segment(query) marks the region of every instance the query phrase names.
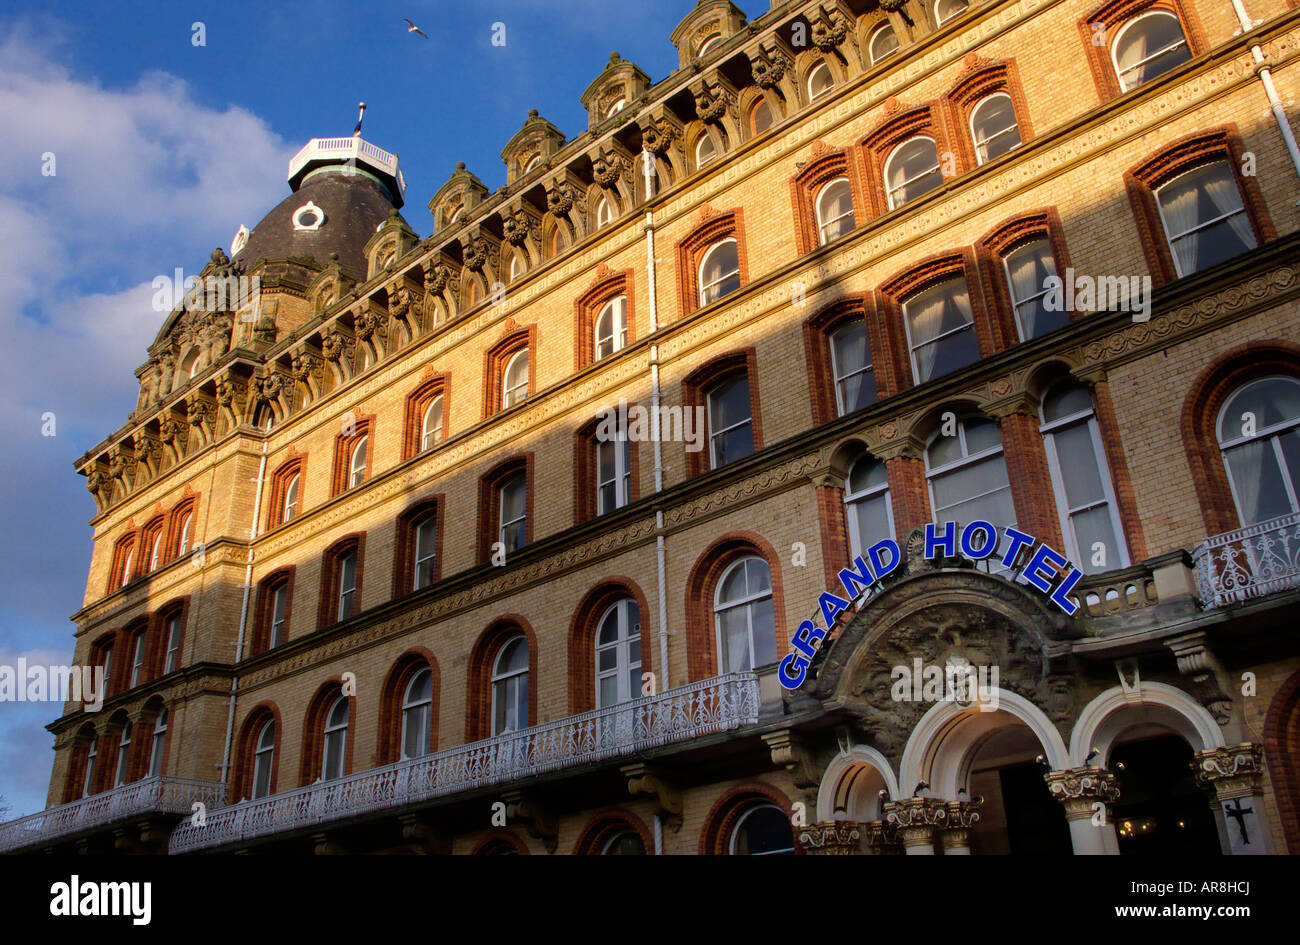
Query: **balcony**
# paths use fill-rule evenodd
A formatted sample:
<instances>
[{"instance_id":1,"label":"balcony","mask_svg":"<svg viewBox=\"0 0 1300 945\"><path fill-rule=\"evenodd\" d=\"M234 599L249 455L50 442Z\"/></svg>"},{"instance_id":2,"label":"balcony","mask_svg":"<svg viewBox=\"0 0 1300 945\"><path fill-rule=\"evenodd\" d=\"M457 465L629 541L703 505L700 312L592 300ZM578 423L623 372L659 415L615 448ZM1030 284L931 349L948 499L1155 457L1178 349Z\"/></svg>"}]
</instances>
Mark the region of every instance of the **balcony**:
<instances>
[{"instance_id":1,"label":"balcony","mask_svg":"<svg viewBox=\"0 0 1300 945\"><path fill-rule=\"evenodd\" d=\"M48 845L61 839L100 830L113 824L158 814L189 815L196 800L211 808L225 800L225 787L222 783L165 777L152 777L35 814L0 824L0 853Z\"/></svg>"},{"instance_id":2,"label":"balcony","mask_svg":"<svg viewBox=\"0 0 1300 945\"><path fill-rule=\"evenodd\" d=\"M313 138L291 158L288 167L288 180L296 187L307 170L326 164L340 164L365 167L376 173L395 190L395 202L399 207L405 199L406 184L397 155L386 151L357 136L344 138Z\"/></svg>"},{"instance_id":3,"label":"balcony","mask_svg":"<svg viewBox=\"0 0 1300 945\"><path fill-rule=\"evenodd\" d=\"M644 698L601 709L326 782L208 812L203 827L184 820L171 835L171 854L223 847L356 816L395 810L449 795L568 768L600 762L757 723L759 706L759 683L754 673L738 673L709 679Z\"/></svg>"},{"instance_id":4,"label":"balcony","mask_svg":"<svg viewBox=\"0 0 1300 945\"><path fill-rule=\"evenodd\" d=\"M1198 593L1202 609L1210 609L1261 597L1282 590L1300 587L1300 515L1292 514L1209 538L1196 549L1193 555Z\"/></svg>"}]
</instances>

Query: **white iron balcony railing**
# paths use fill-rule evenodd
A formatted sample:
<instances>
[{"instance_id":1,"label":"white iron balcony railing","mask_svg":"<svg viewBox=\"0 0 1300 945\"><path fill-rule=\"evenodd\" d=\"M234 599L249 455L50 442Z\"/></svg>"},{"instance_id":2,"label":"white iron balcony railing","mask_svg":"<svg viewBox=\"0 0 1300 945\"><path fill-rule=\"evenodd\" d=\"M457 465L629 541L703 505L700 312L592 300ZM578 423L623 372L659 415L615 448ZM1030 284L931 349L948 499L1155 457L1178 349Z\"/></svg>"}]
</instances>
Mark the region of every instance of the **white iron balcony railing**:
<instances>
[{"instance_id":1,"label":"white iron balcony railing","mask_svg":"<svg viewBox=\"0 0 1300 945\"><path fill-rule=\"evenodd\" d=\"M714 678L639 699L337 779L208 812L202 827L187 819L171 834L170 853L221 847L354 816L395 809L431 799L566 768L598 762L758 722L759 686L754 673L738 673Z\"/></svg>"},{"instance_id":2,"label":"white iron balcony railing","mask_svg":"<svg viewBox=\"0 0 1300 945\"><path fill-rule=\"evenodd\" d=\"M1199 596L1203 610L1263 596L1281 590L1300 587L1300 515L1295 513L1209 538L1195 550L1193 557Z\"/></svg>"},{"instance_id":3,"label":"white iron balcony railing","mask_svg":"<svg viewBox=\"0 0 1300 945\"><path fill-rule=\"evenodd\" d=\"M312 139L291 158L288 167L288 177L291 181L310 161L342 161L355 160L367 163L392 176L397 182L401 198L405 198L406 186L397 155L386 151L359 137Z\"/></svg>"},{"instance_id":4,"label":"white iron balcony railing","mask_svg":"<svg viewBox=\"0 0 1300 945\"><path fill-rule=\"evenodd\" d=\"M225 802L225 785L215 782L155 776L38 813L0 824L0 853L43 845L69 835L89 832L121 821L158 813L190 815L196 801L210 808Z\"/></svg>"}]
</instances>

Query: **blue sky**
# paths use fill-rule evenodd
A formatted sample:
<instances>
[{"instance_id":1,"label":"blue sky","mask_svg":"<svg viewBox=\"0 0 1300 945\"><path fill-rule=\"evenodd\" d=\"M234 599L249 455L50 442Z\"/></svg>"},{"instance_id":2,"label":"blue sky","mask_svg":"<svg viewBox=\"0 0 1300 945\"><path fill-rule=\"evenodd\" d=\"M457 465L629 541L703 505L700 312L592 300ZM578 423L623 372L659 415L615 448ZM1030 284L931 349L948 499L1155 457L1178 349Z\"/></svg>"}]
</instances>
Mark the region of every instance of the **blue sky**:
<instances>
[{"instance_id":1,"label":"blue sky","mask_svg":"<svg viewBox=\"0 0 1300 945\"><path fill-rule=\"evenodd\" d=\"M195 274L215 246L228 247L239 224L253 225L286 194L286 161L309 137L351 134L358 100L367 102L364 137L399 155L409 187L404 216L423 237L433 228L425 205L461 159L492 191L506 181L500 151L534 107L572 139L587 126L579 97L616 49L658 81L677 66L668 34L693 5L690 1L625 5L585 0L509 0L457 3L414 0L349 3L64 2L52 6L21 0L0 12L0 351L0 432L9 448L0 451L0 565L0 664L68 662L74 645L69 616L81 607L90 552L92 501L72 461L124 423L139 390L134 375L164 316L151 310L151 280L178 267ZM0 791L15 817L43 809L53 755L47 725L62 709L54 704L0 703ZM490 44L495 21L506 24L505 47ZM752 18L769 8L765 0L739 3ZM42 436L42 415L54 413L55 436ZM407 34L401 18L411 18L430 39ZM204 23L206 46L192 44L194 22ZM40 173L47 152L55 155L54 176Z\"/></svg>"}]
</instances>

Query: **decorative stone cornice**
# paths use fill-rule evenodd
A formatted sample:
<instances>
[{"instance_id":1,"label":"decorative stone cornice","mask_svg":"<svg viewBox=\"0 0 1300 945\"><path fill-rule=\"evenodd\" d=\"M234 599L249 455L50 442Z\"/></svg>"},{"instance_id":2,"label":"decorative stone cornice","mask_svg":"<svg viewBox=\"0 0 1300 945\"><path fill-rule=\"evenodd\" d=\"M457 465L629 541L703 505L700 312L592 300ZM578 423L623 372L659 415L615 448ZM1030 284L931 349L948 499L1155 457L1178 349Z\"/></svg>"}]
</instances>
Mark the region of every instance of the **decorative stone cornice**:
<instances>
[{"instance_id":1,"label":"decorative stone cornice","mask_svg":"<svg viewBox=\"0 0 1300 945\"><path fill-rule=\"evenodd\" d=\"M1196 752L1192 768L1200 785L1212 787L1220 801L1257 795L1261 792L1264 763L1262 747L1254 743L1247 742L1232 746L1227 746Z\"/></svg>"},{"instance_id":2,"label":"decorative stone cornice","mask_svg":"<svg viewBox=\"0 0 1300 945\"><path fill-rule=\"evenodd\" d=\"M1076 768L1045 772L1044 777L1051 795L1065 806L1067 819L1072 820L1091 817L1097 803L1110 804L1117 800L1120 794L1117 778L1110 772L1098 766L1082 766Z\"/></svg>"},{"instance_id":3,"label":"decorative stone cornice","mask_svg":"<svg viewBox=\"0 0 1300 945\"><path fill-rule=\"evenodd\" d=\"M856 853L862 836L862 831L858 823L850 821L827 821L816 823L800 829L797 835L798 846L807 854L833 855L851 855Z\"/></svg>"},{"instance_id":4,"label":"decorative stone cornice","mask_svg":"<svg viewBox=\"0 0 1300 945\"><path fill-rule=\"evenodd\" d=\"M926 846L932 843L934 831L947 826L949 815L948 805L944 800L934 798L912 797L886 803L884 807L884 822L894 828L905 847Z\"/></svg>"}]
</instances>

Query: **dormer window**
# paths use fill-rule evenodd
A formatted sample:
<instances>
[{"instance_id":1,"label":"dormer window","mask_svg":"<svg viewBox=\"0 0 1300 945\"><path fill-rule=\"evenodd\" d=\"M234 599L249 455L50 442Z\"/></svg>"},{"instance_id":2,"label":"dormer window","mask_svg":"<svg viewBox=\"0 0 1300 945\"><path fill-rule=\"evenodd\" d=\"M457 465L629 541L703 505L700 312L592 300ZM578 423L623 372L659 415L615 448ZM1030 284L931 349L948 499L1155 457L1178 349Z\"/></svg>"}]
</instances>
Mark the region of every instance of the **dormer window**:
<instances>
[{"instance_id":1,"label":"dormer window","mask_svg":"<svg viewBox=\"0 0 1300 945\"><path fill-rule=\"evenodd\" d=\"M293 214L291 218L295 231L312 231L317 230L324 224L326 217L324 212L310 200L297 209Z\"/></svg>"}]
</instances>

